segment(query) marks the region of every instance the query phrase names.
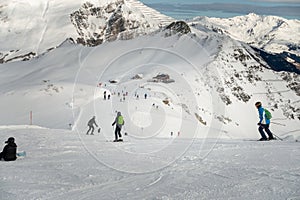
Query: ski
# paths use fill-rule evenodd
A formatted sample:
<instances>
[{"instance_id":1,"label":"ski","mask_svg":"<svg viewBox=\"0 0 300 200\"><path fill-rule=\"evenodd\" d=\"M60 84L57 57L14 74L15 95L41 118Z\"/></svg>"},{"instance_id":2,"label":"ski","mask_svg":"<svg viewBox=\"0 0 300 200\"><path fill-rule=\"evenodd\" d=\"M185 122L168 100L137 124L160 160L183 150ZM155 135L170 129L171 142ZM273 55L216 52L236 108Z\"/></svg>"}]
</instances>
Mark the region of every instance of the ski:
<instances>
[{"instance_id":1,"label":"ski","mask_svg":"<svg viewBox=\"0 0 300 200\"><path fill-rule=\"evenodd\" d=\"M125 142L127 142L122 139L118 139L120 140L106 140L106 142L111 142L118 143L121 142L119 143Z\"/></svg>"},{"instance_id":2,"label":"ski","mask_svg":"<svg viewBox=\"0 0 300 200\"><path fill-rule=\"evenodd\" d=\"M243 141L249 141L262 142L267 142L274 141L278 141L280 140L274 139L270 140L266 139L268 140L253 139L243 139Z\"/></svg>"}]
</instances>

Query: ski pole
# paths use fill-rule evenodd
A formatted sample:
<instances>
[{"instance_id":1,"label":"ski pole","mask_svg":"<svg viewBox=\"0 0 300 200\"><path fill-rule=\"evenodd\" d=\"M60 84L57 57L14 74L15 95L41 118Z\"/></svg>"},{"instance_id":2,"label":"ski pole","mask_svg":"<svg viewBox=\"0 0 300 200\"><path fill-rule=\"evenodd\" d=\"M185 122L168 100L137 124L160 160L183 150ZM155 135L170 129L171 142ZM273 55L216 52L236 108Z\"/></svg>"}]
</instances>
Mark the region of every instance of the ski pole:
<instances>
[{"instance_id":1,"label":"ski pole","mask_svg":"<svg viewBox=\"0 0 300 200\"><path fill-rule=\"evenodd\" d=\"M283 126L287 126L284 124L274 122L270 122L273 124Z\"/></svg>"},{"instance_id":2,"label":"ski pole","mask_svg":"<svg viewBox=\"0 0 300 200\"><path fill-rule=\"evenodd\" d=\"M276 138L282 141L283 141L283 139L274 134L273 134Z\"/></svg>"},{"instance_id":3,"label":"ski pole","mask_svg":"<svg viewBox=\"0 0 300 200\"><path fill-rule=\"evenodd\" d=\"M124 125L124 135L127 136L128 134L126 131L126 127Z\"/></svg>"}]
</instances>

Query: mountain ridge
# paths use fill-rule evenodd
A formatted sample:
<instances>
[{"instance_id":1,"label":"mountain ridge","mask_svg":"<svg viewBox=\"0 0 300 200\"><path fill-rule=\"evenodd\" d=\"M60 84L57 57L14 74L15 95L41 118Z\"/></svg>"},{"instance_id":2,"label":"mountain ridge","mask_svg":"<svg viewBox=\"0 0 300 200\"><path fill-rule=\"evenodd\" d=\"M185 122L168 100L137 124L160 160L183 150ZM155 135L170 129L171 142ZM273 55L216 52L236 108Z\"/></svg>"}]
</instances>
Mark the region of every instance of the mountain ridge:
<instances>
[{"instance_id":1,"label":"mountain ridge","mask_svg":"<svg viewBox=\"0 0 300 200\"><path fill-rule=\"evenodd\" d=\"M190 21L191 26L203 26L207 28L229 36L235 39L265 50L272 53L281 53L284 51L292 53L300 56L300 40L296 38L300 38L300 34L298 30L300 27L300 20L289 20L281 17L273 16L262 16L251 13L244 16L239 16L231 18L219 18L197 17Z\"/></svg>"}]
</instances>

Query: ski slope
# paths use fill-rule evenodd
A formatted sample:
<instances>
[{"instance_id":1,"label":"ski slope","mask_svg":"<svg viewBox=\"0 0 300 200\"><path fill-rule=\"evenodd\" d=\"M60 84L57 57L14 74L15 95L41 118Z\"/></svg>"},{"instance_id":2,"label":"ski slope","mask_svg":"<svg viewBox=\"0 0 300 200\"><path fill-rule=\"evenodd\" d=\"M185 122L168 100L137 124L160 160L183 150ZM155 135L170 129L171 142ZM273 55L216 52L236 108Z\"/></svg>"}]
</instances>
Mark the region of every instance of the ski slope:
<instances>
[{"instance_id":1,"label":"ski slope","mask_svg":"<svg viewBox=\"0 0 300 200\"><path fill-rule=\"evenodd\" d=\"M25 150L28 157L19 159L15 162L1 162L1 199L233 199L299 199L299 144L294 140L300 140L295 121L289 120L279 121L291 126L272 126L271 130L285 141L256 142L247 139L259 139L256 125L257 115L255 108L243 103L235 102L233 106L225 107L217 99L211 85L205 81L204 71L207 67L215 65L214 56L216 50L212 48L199 48L199 43L187 36L162 37L163 32L126 41L117 41L94 48L78 46L67 41L53 51L36 59L25 62L6 63L1 66L0 85L2 94L0 99L1 113L0 136L4 142L10 136L15 137L20 151ZM122 132L125 143L113 143L114 136L112 124L117 111L121 111L126 122ZM230 124L226 126L214 118L211 111L229 113L240 125ZM86 135L88 120L95 115L98 124L101 128L101 132L94 135ZM169 84L149 82L154 76L166 72L175 82ZM245 109L248 119L244 119L234 106ZM102 99L104 91L112 95L110 101ZM33 111L33 127L29 125L29 111ZM275 76L273 71L264 72L264 78ZM200 123L195 116L196 111L207 124ZM128 92L125 101L121 101L118 92L122 94ZM138 74L142 74L142 79L131 79ZM170 99L169 106L162 102L166 99ZM200 38L205 37L204 33L198 33ZM200 111L195 105L206 109ZM211 68L211 73L219 74ZM264 87L260 85L259 89L264 91ZM134 95L139 93L139 99ZM143 98L147 92L147 99Z\"/></svg>"},{"instance_id":2,"label":"ski slope","mask_svg":"<svg viewBox=\"0 0 300 200\"><path fill-rule=\"evenodd\" d=\"M0 173L1 189L0 198L4 200L9 199L21 199L25 200L36 199L96 199L126 199L130 200L139 199L256 199L299 199L299 157L299 143L292 141L279 141L263 142L236 140L220 140L204 139L194 140L184 139L174 140L170 138L161 139L153 138L144 143L133 141L128 137L124 137L125 143L118 143L106 142L106 138L101 134L96 134L92 136L64 130L45 129L20 126L0 127L0 137L15 136L19 150L26 150L27 157L19 159L15 162L1 162ZM134 149L150 150L154 147L167 142L174 148L164 148L159 150L160 154L155 157ZM174 155L173 150L189 146L182 156ZM119 150L128 151L136 158L122 156ZM166 162L165 156L172 158L173 162Z\"/></svg>"},{"instance_id":3,"label":"ski slope","mask_svg":"<svg viewBox=\"0 0 300 200\"><path fill-rule=\"evenodd\" d=\"M51 1L25 1L1 2L0 9L0 37L2 58L7 54L6 59L33 52L38 53L26 62L21 58L0 65L0 141L4 141L9 137L15 137L19 151L27 151L27 157L19 159L15 162L1 162L0 173L0 199L140 199L299 199L299 142L300 137L299 122L299 96L296 88L290 88L300 81L297 74L272 71L260 57L247 45L199 24L187 35L175 34L163 29L157 30L160 26L169 24L172 19L134 0L125 1L124 12L135 20L142 20L153 25L143 34L128 40L116 40L112 42L105 42L95 48L73 43L78 36L69 14L79 9L83 2L59 0ZM273 112L271 130L285 141L256 142L260 137L257 129L258 115L254 105L255 101L262 101L264 106ZM112 124L118 111L122 112L125 122L122 132L125 143L113 143L114 131ZM102 132L93 135L86 135L88 121L93 115ZM93 25L102 20L91 15L87 17L91 26L83 30L88 35L98 28ZM95 6L106 5L115 0L91 1ZM111 95L111 100L104 100L104 92ZM170 77L157 82L156 76Z\"/></svg>"},{"instance_id":4,"label":"ski slope","mask_svg":"<svg viewBox=\"0 0 300 200\"><path fill-rule=\"evenodd\" d=\"M15 62L2 64L0 70L1 95L0 100L0 125L22 125L30 123L30 112L33 112L33 124L38 126L56 129L76 129L80 131L85 128L88 119L95 115L108 133L116 111L124 113L128 131L138 135L143 131L147 134L163 137L169 136L171 132L182 132L181 137L194 138L218 137L235 138L254 138L258 137L256 124L258 119L257 112L253 105L258 100L267 102L277 97L268 95L268 87L275 91L287 91L283 93L278 93L278 98L283 99L282 104L289 101L297 105L297 95L279 82L275 82L270 86L263 81L257 82L255 86L242 80L241 84L247 92L253 96L251 100L246 103L236 100L235 96L228 91L225 83L219 82L233 75L228 64L221 60L215 58L216 54L226 52L233 51L232 46L237 44L229 38L221 42L213 35L198 31L199 38L194 39L188 35L180 37L176 35L165 38L163 32L151 35L140 37L132 40L107 43L95 48L85 47L66 41L56 49L35 59L25 62ZM279 109L272 112L274 119L280 125L272 125L271 129L280 136L293 136L296 140L299 136L299 128L297 128L297 120L288 120L283 114L283 110ZM221 102L218 90L213 88L224 87L228 96L235 101L227 107ZM167 74L176 81L172 83L154 83L148 81L160 74ZM262 80L275 79L280 80L281 76L270 70L258 72ZM110 102L103 102L103 94L105 90L113 94ZM234 69L243 71L246 67L230 58L226 58L233 60ZM124 91L129 92L125 102L121 102L117 94L119 91L123 95ZM214 46L223 45L223 50L217 53ZM241 108L248 117L241 117L241 112L237 112L237 108ZM139 80L131 79L137 74L142 74L143 78ZM134 96L137 91L140 97L138 102ZM149 99L143 100L144 93L148 93ZM169 105L162 103L166 98L170 101ZM157 122L152 124L152 119L162 119ZM256 60L249 60L250 65L255 64ZM152 107L153 103L159 106L157 110ZM114 84L110 83L111 80L117 80ZM219 130L219 134L215 134L214 130ZM210 41L206 43L207 39L201 40L208 37ZM206 82L210 80L215 80L215 82Z\"/></svg>"}]
</instances>

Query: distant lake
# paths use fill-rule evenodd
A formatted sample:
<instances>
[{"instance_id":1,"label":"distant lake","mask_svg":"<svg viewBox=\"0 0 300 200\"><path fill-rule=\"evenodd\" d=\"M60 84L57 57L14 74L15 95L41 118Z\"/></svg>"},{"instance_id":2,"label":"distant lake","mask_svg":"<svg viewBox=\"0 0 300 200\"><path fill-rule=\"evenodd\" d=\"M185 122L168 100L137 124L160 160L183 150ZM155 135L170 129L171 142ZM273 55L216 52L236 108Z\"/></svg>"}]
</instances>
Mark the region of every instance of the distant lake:
<instances>
[{"instance_id":1,"label":"distant lake","mask_svg":"<svg viewBox=\"0 0 300 200\"><path fill-rule=\"evenodd\" d=\"M280 16L289 19L300 19L300 3L286 3L277 1L277 3L271 2L264 2L253 0L243 4L243 1L237 0L173 0L140 0L140 1L164 14L172 17L176 19L191 19L198 16L218 17L222 18L226 18L254 13L261 15L271 15Z\"/></svg>"}]
</instances>

